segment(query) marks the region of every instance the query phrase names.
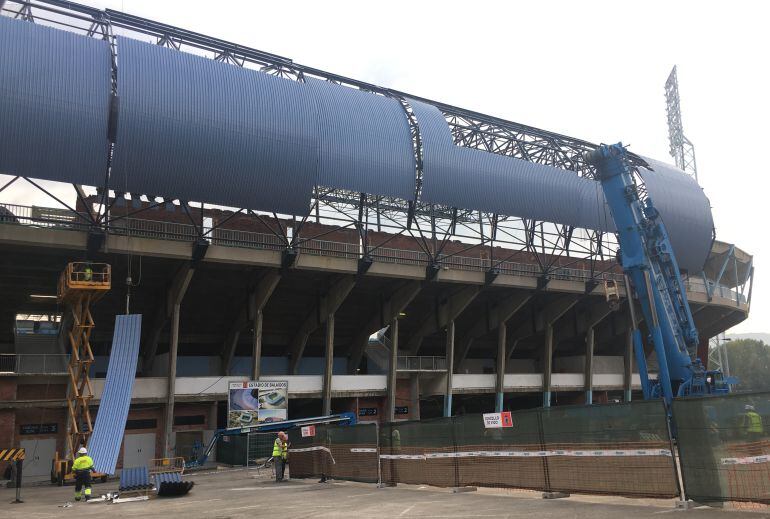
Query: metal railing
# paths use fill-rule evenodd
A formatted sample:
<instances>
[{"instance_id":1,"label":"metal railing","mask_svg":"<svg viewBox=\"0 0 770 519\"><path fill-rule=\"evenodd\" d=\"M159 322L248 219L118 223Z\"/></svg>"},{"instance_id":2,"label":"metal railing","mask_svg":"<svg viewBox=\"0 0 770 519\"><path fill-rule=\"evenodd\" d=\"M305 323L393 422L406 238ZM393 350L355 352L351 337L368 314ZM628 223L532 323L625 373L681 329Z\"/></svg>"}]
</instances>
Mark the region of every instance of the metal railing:
<instances>
[{"instance_id":1,"label":"metal railing","mask_svg":"<svg viewBox=\"0 0 770 519\"><path fill-rule=\"evenodd\" d=\"M67 209L46 208L2 203L0 207L5 208L8 212L0 212L0 223L70 230L86 230L91 226L85 214L79 217ZM122 218L109 225L112 234L134 237L182 241L195 241L199 235L196 227L190 224L134 218ZM216 227L205 236L213 245L266 250L281 250L287 247L281 237L271 234ZM302 241L298 247L300 253L349 259L359 259L362 255L361 244L317 239ZM408 265L427 266L432 260L424 251L381 247L374 249L370 256L376 261ZM623 281L623 274L614 272L599 273L584 269L564 267L551 269L548 274L549 279L570 281L609 280ZM491 266L488 258L456 255L439 258L439 262L444 268L472 271L487 271ZM531 277L542 277L542 269L538 264L504 261L494 266L503 274ZM746 303L746 297L736 290L716 284L712 293L739 303ZM701 279L689 278L685 284L688 291L703 293L709 293Z\"/></svg>"},{"instance_id":2,"label":"metal railing","mask_svg":"<svg viewBox=\"0 0 770 519\"><path fill-rule=\"evenodd\" d=\"M68 371L68 365L70 356L65 354L0 354L0 373L8 373L29 375L52 374L66 374Z\"/></svg>"},{"instance_id":3,"label":"metal railing","mask_svg":"<svg viewBox=\"0 0 770 519\"><path fill-rule=\"evenodd\" d=\"M447 369L446 357L428 356L398 356L397 361L397 371L419 371L424 372L428 371L439 372L445 372Z\"/></svg>"}]
</instances>

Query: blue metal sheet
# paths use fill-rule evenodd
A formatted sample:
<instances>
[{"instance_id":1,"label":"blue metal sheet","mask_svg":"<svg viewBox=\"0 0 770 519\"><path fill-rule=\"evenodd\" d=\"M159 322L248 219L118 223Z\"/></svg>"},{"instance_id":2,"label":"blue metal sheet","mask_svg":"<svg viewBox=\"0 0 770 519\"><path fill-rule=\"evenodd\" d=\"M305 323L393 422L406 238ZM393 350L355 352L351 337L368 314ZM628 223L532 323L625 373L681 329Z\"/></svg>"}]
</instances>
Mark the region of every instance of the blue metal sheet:
<instances>
[{"instance_id":1,"label":"blue metal sheet","mask_svg":"<svg viewBox=\"0 0 770 519\"><path fill-rule=\"evenodd\" d=\"M324 186L406 199L412 199L415 187L415 160L410 129L404 108L394 99L337 85L324 81L309 78L307 84L314 94L318 109L318 133L320 141L320 153L319 184Z\"/></svg>"},{"instance_id":2,"label":"blue metal sheet","mask_svg":"<svg viewBox=\"0 0 770 519\"><path fill-rule=\"evenodd\" d=\"M317 181L318 163L315 105L308 85L126 38L119 37L117 41L119 60L118 90L120 98L120 116L110 184L116 190L157 194L167 197L299 215L308 213L312 190Z\"/></svg>"},{"instance_id":3,"label":"blue metal sheet","mask_svg":"<svg viewBox=\"0 0 770 519\"><path fill-rule=\"evenodd\" d=\"M640 168L640 172L648 191L649 196L660 213L676 255L679 267L693 273L701 272L711 250L714 226L710 203L703 190L693 178L676 167L644 157L654 171Z\"/></svg>"},{"instance_id":4,"label":"blue metal sheet","mask_svg":"<svg viewBox=\"0 0 770 519\"><path fill-rule=\"evenodd\" d=\"M133 467L123 468L121 471L119 486L119 491L130 491L147 489L152 487L150 480L148 468L145 465L141 467Z\"/></svg>"},{"instance_id":5,"label":"blue metal sheet","mask_svg":"<svg viewBox=\"0 0 770 519\"><path fill-rule=\"evenodd\" d=\"M98 410L93 432L88 444L89 454L92 458L97 471L109 474L114 473L124 433L136 373L141 333L141 314L116 316L112 347L110 353L107 374Z\"/></svg>"},{"instance_id":6,"label":"blue metal sheet","mask_svg":"<svg viewBox=\"0 0 770 519\"><path fill-rule=\"evenodd\" d=\"M104 185L109 148L107 136L110 96L110 52L107 42L23 21L0 16L0 173L95 186Z\"/></svg>"}]
</instances>

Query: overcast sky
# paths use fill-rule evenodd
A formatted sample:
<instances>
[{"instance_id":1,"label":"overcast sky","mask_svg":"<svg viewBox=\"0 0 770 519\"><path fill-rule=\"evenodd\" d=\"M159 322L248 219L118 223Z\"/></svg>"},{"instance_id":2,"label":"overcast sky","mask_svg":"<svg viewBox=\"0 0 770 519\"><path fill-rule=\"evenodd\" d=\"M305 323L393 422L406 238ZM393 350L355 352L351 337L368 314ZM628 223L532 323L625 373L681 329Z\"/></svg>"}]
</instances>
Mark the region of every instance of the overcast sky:
<instances>
[{"instance_id":1,"label":"overcast sky","mask_svg":"<svg viewBox=\"0 0 770 519\"><path fill-rule=\"evenodd\" d=\"M769 2L648 1L623 2L557 1L526 2L386 2L280 1L276 2L167 0L81 0L95 7L117 9L289 57L298 62L447 103L596 142L625 142L635 152L670 162L663 86L672 66L677 64L685 133L695 145L700 181L712 203L718 239L733 243L755 256L756 272L751 317L732 331L770 332L770 263L767 259L768 168L764 162L766 123L770 118Z\"/></svg>"}]
</instances>

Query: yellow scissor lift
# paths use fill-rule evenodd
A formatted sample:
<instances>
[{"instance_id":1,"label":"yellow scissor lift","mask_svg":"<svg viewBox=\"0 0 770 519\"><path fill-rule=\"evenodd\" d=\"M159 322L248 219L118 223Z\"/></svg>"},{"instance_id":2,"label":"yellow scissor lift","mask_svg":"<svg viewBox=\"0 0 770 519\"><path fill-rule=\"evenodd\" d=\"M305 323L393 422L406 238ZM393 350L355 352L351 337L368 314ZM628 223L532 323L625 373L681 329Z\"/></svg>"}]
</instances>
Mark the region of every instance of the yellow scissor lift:
<instances>
[{"instance_id":1,"label":"yellow scissor lift","mask_svg":"<svg viewBox=\"0 0 770 519\"><path fill-rule=\"evenodd\" d=\"M51 474L51 481L60 485L74 478L71 468L77 450L82 446L86 446L93 429L89 406L93 393L89 377L89 371L94 358L89 338L95 326L90 307L111 289L111 269L109 264L88 262L73 262L68 264L60 278L58 288L58 300L72 316L72 328L68 332L71 355L68 367L67 420L66 455L61 459L57 451ZM96 473L95 477L106 478L106 475Z\"/></svg>"}]
</instances>

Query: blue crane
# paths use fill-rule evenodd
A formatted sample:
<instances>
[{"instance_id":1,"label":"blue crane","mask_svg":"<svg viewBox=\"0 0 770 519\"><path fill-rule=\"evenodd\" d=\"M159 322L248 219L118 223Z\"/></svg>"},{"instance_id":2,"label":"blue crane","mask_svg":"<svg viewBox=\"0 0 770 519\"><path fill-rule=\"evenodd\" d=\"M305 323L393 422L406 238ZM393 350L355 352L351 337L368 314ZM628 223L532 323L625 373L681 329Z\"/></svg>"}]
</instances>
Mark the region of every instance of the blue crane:
<instances>
[{"instance_id":1,"label":"blue crane","mask_svg":"<svg viewBox=\"0 0 770 519\"><path fill-rule=\"evenodd\" d=\"M700 359L694 357L699 339L676 258L663 222L651 199L641 194L629 165L626 149L619 143L611 145L602 145L585 155L586 162L595 166L604 195L615 223L620 247L618 258L625 275L627 294L630 302L634 349L645 399L663 397L668 405L675 396L703 395L728 392L727 382L720 371L706 371ZM658 379L653 383L649 377L642 335L637 326L633 301L634 294L639 302L649 335L647 340L653 343L659 366Z\"/></svg>"}]
</instances>

